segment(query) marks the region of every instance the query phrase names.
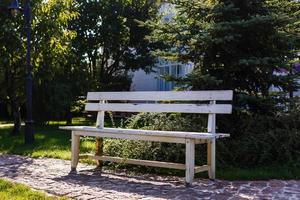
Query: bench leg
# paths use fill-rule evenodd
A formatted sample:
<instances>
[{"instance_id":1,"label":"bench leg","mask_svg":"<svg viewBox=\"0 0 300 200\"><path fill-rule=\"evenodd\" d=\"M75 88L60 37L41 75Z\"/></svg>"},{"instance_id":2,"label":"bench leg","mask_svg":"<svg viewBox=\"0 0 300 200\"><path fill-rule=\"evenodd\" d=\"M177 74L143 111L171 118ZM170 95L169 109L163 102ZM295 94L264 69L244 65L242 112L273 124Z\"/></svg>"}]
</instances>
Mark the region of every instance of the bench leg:
<instances>
[{"instance_id":1,"label":"bench leg","mask_svg":"<svg viewBox=\"0 0 300 200\"><path fill-rule=\"evenodd\" d=\"M186 139L186 161L185 163L186 167L185 171L186 170L185 178L186 180L186 185L188 185L192 184L194 178L195 162L195 140L191 139Z\"/></svg>"},{"instance_id":2,"label":"bench leg","mask_svg":"<svg viewBox=\"0 0 300 200\"><path fill-rule=\"evenodd\" d=\"M80 140L80 136L75 134L76 133L72 132L72 142L71 146L72 150L71 161L71 171L76 171L76 168L79 161L79 150Z\"/></svg>"},{"instance_id":3,"label":"bench leg","mask_svg":"<svg viewBox=\"0 0 300 200\"><path fill-rule=\"evenodd\" d=\"M101 138L97 137L96 140L96 150L95 155L98 156L102 156L103 154L103 138ZM100 171L102 170L103 162L104 161L98 160L97 161L97 170L101 170Z\"/></svg>"},{"instance_id":4,"label":"bench leg","mask_svg":"<svg viewBox=\"0 0 300 200\"><path fill-rule=\"evenodd\" d=\"M216 154L215 156L216 148L216 140L214 139L207 141L207 163L209 167L208 174L210 179L214 180L215 178L215 170L216 166L215 164L215 160Z\"/></svg>"}]
</instances>

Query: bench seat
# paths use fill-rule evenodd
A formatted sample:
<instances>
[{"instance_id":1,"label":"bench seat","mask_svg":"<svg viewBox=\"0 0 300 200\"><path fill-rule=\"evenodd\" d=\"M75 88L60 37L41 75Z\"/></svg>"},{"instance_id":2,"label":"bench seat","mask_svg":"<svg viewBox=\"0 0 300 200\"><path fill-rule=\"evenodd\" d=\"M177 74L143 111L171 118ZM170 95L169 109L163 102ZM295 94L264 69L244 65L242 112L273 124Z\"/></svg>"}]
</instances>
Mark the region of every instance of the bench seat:
<instances>
[{"instance_id":1,"label":"bench seat","mask_svg":"<svg viewBox=\"0 0 300 200\"><path fill-rule=\"evenodd\" d=\"M137 136L135 135L155 136L170 137L175 138L196 139L205 139L207 140L215 138L219 138L230 137L230 134L222 133L218 133L214 134L201 132L192 132L172 131L168 131L146 130L134 129L112 128L99 128L88 126L64 126L59 128L62 129L80 132L86 132L88 137L89 136L107 137L118 138L120 137L120 134ZM106 136L102 134L107 133L112 135L110 136ZM89 135L88 132L89 132L91 133Z\"/></svg>"}]
</instances>

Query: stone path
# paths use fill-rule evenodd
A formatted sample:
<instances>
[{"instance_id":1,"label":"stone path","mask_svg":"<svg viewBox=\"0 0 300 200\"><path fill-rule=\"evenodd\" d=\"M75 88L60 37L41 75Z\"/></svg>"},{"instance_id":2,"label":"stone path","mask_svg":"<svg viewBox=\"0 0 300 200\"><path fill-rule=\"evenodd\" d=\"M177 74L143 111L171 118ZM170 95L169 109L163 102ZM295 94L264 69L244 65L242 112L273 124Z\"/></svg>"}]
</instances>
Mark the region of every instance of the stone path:
<instances>
[{"instance_id":1,"label":"stone path","mask_svg":"<svg viewBox=\"0 0 300 200\"><path fill-rule=\"evenodd\" d=\"M34 159L27 157L11 155L0 155L0 178L4 178L16 182L25 184L36 189L45 191L51 194L70 197L76 199L141 199L145 200L170 199L186 200L201 199L289 199L300 200L300 180L280 181L281 180L261 181L221 181L197 180L192 186L187 188L183 184L183 178L175 177L166 177L151 175L129 176L121 173L115 174L104 172L101 175L93 170L93 166L79 164L78 168L79 172L76 174L69 174L70 168L70 161L55 159Z\"/></svg>"}]
</instances>

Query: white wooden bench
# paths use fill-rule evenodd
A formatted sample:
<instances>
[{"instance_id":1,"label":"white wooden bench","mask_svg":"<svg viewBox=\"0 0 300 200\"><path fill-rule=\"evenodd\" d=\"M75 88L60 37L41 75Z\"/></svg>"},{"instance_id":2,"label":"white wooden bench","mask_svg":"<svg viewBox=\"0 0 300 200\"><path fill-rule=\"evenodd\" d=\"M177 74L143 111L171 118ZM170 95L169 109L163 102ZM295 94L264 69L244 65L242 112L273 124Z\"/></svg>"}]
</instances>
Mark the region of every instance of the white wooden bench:
<instances>
[{"instance_id":1,"label":"white wooden bench","mask_svg":"<svg viewBox=\"0 0 300 200\"><path fill-rule=\"evenodd\" d=\"M79 159L89 157L98 161L98 166L101 168L103 161L118 162L148 166L186 170L186 183L189 184L193 182L194 174L203 171L208 171L210 179L215 179L215 170L216 166L215 162L216 152L216 138L229 137L229 134L219 133L216 132L216 114L230 114L232 111L232 105L225 102L224 101L232 101L233 91L168 91L166 92L157 91L153 92L89 92L87 96L87 102L85 110L98 112L96 124L96 127L86 126L69 126L60 128L72 131L72 148L71 169L76 170ZM120 112L152 112L191 113L208 114L208 119L207 132L158 131L156 130L140 130L116 128L104 128L104 117L105 111ZM102 148L103 144L103 138L111 138L149 141L186 144L186 155L185 164L133 159L124 159L117 157L104 156ZM90 136L96 138L96 155L79 155L80 136ZM195 166L195 144L201 144L207 142L207 165L199 166ZM219 103L216 101L223 101Z\"/></svg>"}]
</instances>

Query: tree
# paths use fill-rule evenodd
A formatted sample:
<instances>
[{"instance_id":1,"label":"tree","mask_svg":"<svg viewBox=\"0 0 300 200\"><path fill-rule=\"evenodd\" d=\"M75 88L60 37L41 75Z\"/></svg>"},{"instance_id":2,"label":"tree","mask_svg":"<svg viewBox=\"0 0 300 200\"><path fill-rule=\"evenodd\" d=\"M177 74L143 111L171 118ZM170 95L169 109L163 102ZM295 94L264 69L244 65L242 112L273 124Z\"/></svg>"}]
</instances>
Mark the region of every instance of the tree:
<instances>
[{"instance_id":1,"label":"tree","mask_svg":"<svg viewBox=\"0 0 300 200\"><path fill-rule=\"evenodd\" d=\"M39 88L39 92L35 90L34 96L35 98L34 106L43 99L42 92L44 88L38 87L42 84L50 80L57 72L62 70L58 69L65 63L66 56L67 58L70 41L75 34L67 29L69 20L76 18L76 13L72 9L72 0L65 1L61 0L50 0L46 1L36 0L32 2L33 11L32 30L33 34L32 45L32 59L34 75L34 89ZM11 135L15 135L20 132L21 120L21 108L25 101L24 92L24 87L25 67L24 63L25 57L25 45L24 20L21 14L16 19L12 19L8 12L0 12L1 23L0 30L0 69L3 75L0 78L1 84L0 93L3 94L3 99L9 101L13 113L14 123L14 128ZM8 1L3 3L3 8L9 5Z\"/></svg>"},{"instance_id":2,"label":"tree","mask_svg":"<svg viewBox=\"0 0 300 200\"><path fill-rule=\"evenodd\" d=\"M69 27L71 22L78 17L73 0L50 0L34 7L34 12L36 16L33 22L33 57L35 69L34 73L35 77L34 82L34 104L35 106L34 113L37 122L44 122L50 119L61 119L65 117L74 97L73 88L74 87L79 85L78 81L74 76L78 76L79 70L79 66L71 65L71 62L74 57L72 50L72 42L76 36L76 32L70 30Z\"/></svg>"},{"instance_id":3,"label":"tree","mask_svg":"<svg viewBox=\"0 0 300 200\"><path fill-rule=\"evenodd\" d=\"M25 47L23 43L24 40L22 28L22 19L19 17L13 20L10 14L6 8L10 4L6 1L1 3L1 7L4 11L0 13L1 24L0 29L0 82L1 86L0 91L2 101L7 101L10 106L10 110L12 114L14 122L14 126L12 132L11 130L11 135L16 135L20 132L21 124L21 117L20 108L24 101L24 84L25 70L24 63Z\"/></svg>"},{"instance_id":4,"label":"tree","mask_svg":"<svg viewBox=\"0 0 300 200\"><path fill-rule=\"evenodd\" d=\"M143 38L151 31L146 27L141 27L138 21L145 21L156 17L157 9L156 1L142 0L143 1L131 0L119 0L91 1L81 0L76 3L76 8L80 14L80 17L72 23L72 29L77 32L77 37L73 44L73 48L77 58L77 63L84 69L89 81L88 85L90 89L101 90L128 90L130 85L129 75L129 71L141 68L145 69L153 64L154 57L150 54L153 45Z\"/></svg>"},{"instance_id":5,"label":"tree","mask_svg":"<svg viewBox=\"0 0 300 200\"><path fill-rule=\"evenodd\" d=\"M299 41L300 37L300 5L295 1L289 0L174 0L176 16L169 23L159 21L146 23L156 31L149 38L155 41L164 41L168 48L157 51L158 54L169 59L180 60L184 62L191 61L195 64L195 68L191 75L178 80L194 90L203 89L230 89L235 90L233 115L227 116L219 116L218 132L228 132L232 135L229 141L220 142L218 148L224 150L219 152L220 161L232 165L256 166L269 164L286 155L290 158L291 163L297 163L297 155L285 150L291 147L299 146L299 140L291 142L290 138L297 138L299 126L294 126L290 129L291 124L298 124L293 121L298 119L293 113L300 113L296 106L287 113L286 106L283 112L277 108L282 105L280 101L284 98L274 98L269 89L273 85L281 89L285 96L292 90L297 88L295 82L296 76L289 74L282 76L277 73L283 71L292 71L291 65L300 47ZM288 162L284 161L278 164L285 164ZM286 135L288 139L283 139ZM223 152L233 152L228 154ZM278 148L281 145L283 149Z\"/></svg>"},{"instance_id":6,"label":"tree","mask_svg":"<svg viewBox=\"0 0 300 200\"><path fill-rule=\"evenodd\" d=\"M281 89L286 93L288 88L296 89L295 77L288 74L285 76L279 76L275 73L284 70L289 71L291 67L291 61L295 58L300 46L299 34L300 4L294 1L286 0L277 0L263 1L251 0L247 1L231 0L222 0L218 1L212 0L191 1L187 0L175 0L171 2L176 4L177 16L168 24L161 24L155 25L157 29L152 37L155 41L163 39L172 48L177 50L171 56L183 61L191 61L195 63L195 68L193 76L188 77L190 83L196 83L195 88L202 86L202 79L212 77L216 80L220 80L223 84L214 84L211 88L222 89L233 89L239 93L244 93L248 95L267 97L270 95L269 90L272 85ZM194 81L190 79L199 79Z\"/></svg>"}]
</instances>

